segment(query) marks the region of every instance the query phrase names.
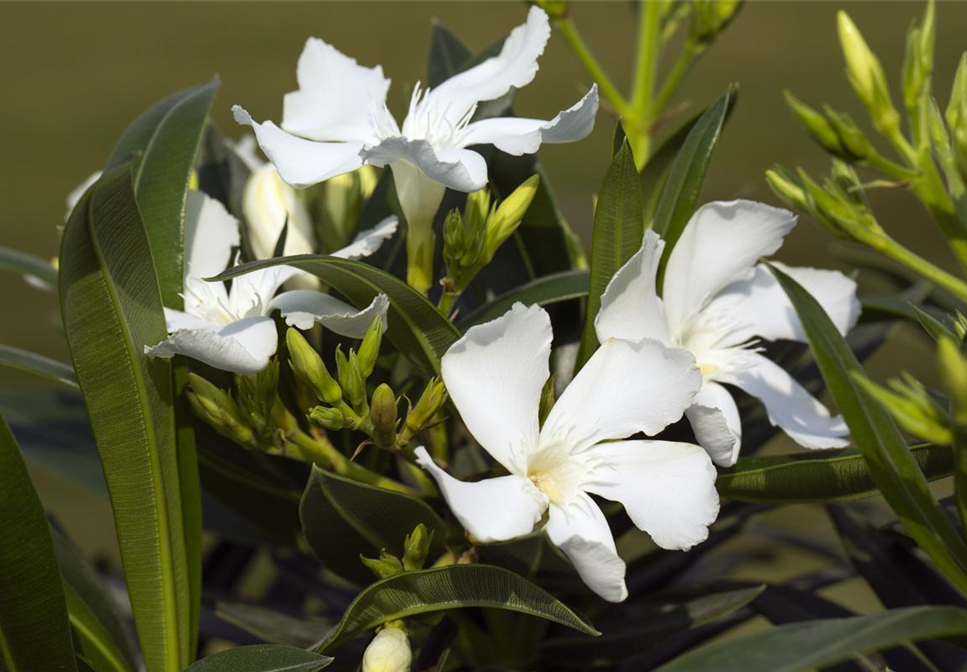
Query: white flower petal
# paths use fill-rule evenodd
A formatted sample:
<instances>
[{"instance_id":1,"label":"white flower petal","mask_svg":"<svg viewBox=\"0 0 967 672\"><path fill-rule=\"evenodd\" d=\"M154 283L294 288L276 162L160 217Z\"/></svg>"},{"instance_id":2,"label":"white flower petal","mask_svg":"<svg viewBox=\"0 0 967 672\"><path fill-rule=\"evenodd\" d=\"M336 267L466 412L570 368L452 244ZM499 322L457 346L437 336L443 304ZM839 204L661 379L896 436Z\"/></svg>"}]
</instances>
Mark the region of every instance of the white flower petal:
<instances>
[{"instance_id":1,"label":"white flower petal","mask_svg":"<svg viewBox=\"0 0 967 672\"><path fill-rule=\"evenodd\" d=\"M610 602L622 602L628 594L625 582L626 565L617 553L613 536L606 519L597 504L587 494L582 493L563 505L551 505L546 531L550 540L567 556L586 585L602 598Z\"/></svg>"},{"instance_id":2,"label":"white flower petal","mask_svg":"<svg viewBox=\"0 0 967 672\"><path fill-rule=\"evenodd\" d=\"M185 277L205 278L217 275L227 268L231 260L232 249L240 244L239 223L225 208L220 202L197 190L188 190L186 205L184 239L185 261Z\"/></svg>"},{"instance_id":3,"label":"white flower petal","mask_svg":"<svg viewBox=\"0 0 967 672\"><path fill-rule=\"evenodd\" d=\"M371 228L360 232L356 237L353 243L330 254L330 256L348 259L358 259L370 256L380 248L383 243L394 235L398 227L398 218L394 216L389 216Z\"/></svg>"},{"instance_id":4,"label":"white flower petal","mask_svg":"<svg viewBox=\"0 0 967 672\"><path fill-rule=\"evenodd\" d=\"M431 179L457 191L470 192L483 188L487 183L487 163L479 153L466 149L435 149L429 141L421 139L414 140L401 136L395 136L383 140L376 145L363 148L358 154L367 165L385 166L402 161L410 163L418 168Z\"/></svg>"},{"instance_id":5,"label":"white flower petal","mask_svg":"<svg viewBox=\"0 0 967 672\"><path fill-rule=\"evenodd\" d=\"M537 60L543 52L551 33L548 16L541 8L531 6L525 23L513 29L504 42L500 53L467 70L448 79L427 94L427 103L444 112L450 124L455 126L471 107L481 101L493 100L505 94L512 88L521 88L532 81L538 70Z\"/></svg>"},{"instance_id":6,"label":"white flower petal","mask_svg":"<svg viewBox=\"0 0 967 672\"><path fill-rule=\"evenodd\" d=\"M306 273L299 269L285 265L278 265L257 270L233 278L231 289L229 293L228 305L233 315L246 317L258 315L267 315L270 311L270 304L278 289L286 282L292 278Z\"/></svg>"},{"instance_id":7,"label":"white flower petal","mask_svg":"<svg viewBox=\"0 0 967 672\"><path fill-rule=\"evenodd\" d=\"M164 308L167 330L169 333L185 329L199 329L217 331L222 325L210 322L189 313L168 308Z\"/></svg>"},{"instance_id":8,"label":"white flower petal","mask_svg":"<svg viewBox=\"0 0 967 672\"><path fill-rule=\"evenodd\" d=\"M293 290L281 294L270 302L270 311L278 309L288 325L307 330L317 323L334 332L350 338L362 338L374 320L378 318L382 321L384 330L388 327L387 316L389 302L387 296L379 293L368 306L360 311L350 305L328 294L313 290Z\"/></svg>"},{"instance_id":9,"label":"white flower petal","mask_svg":"<svg viewBox=\"0 0 967 672\"><path fill-rule=\"evenodd\" d=\"M273 165L267 164L251 172L243 190L242 207L247 227L247 236L256 259L267 259L273 257L276 245L284 227L286 227L286 238L282 256L313 254L316 250L316 240L313 222L306 207L297 195L294 189L283 181Z\"/></svg>"},{"instance_id":10,"label":"white flower petal","mask_svg":"<svg viewBox=\"0 0 967 672\"><path fill-rule=\"evenodd\" d=\"M669 348L654 340L632 341L610 339L604 343L584 366L554 405L541 431L540 439L543 447L559 444L568 445L575 454L602 441L626 438L638 432L654 435L671 423L679 420L701 386L702 379L691 354L681 349Z\"/></svg>"},{"instance_id":11,"label":"white flower petal","mask_svg":"<svg viewBox=\"0 0 967 672\"><path fill-rule=\"evenodd\" d=\"M795 226L796 218L791 212L751 201L739 200L728 202L713 202L699 208L688 223L669 257L664 276L663 299L665 314L672 333L687 318L732 282L749 277L759 257L771 255L781 246L784 237Z\"/></svg>"},{"instance_id":12,"label":"white flower petal","mask_svg":"<svg viewBox=\"0 0 967 672\"><path fill-rule=\"evenodd\" d=\"M431 473L453 513L468 532L477 539L484 542L503 541L531 533L534 527L542 518L548 502L543 494L525 477L512 475L488 479L477 482L465 482L455 479L438 467L422 446L416 449L417 463Z\"/></svg>"},{"instance_id":13,"label":"white flower petal","mask_svg":"<svg viewBox=\"0 0 967 672\"><path fill-rule=\"evenodd\" d=\"M661 303L656 291L656 274L665 244L654 231L648 230L645 234L642 246L613 276L601 298L601 305L595 320L595 327L598 340L602 343L611 338L634 340L649 338L668 344L668 335Z\"/></svg>"},{"instance_id":14,"label":"white flower petal","mask_svg":"<svg viewBox=\"0 0 967 672\"><path fill-rule=\"evenodd\" d=\"M741 442L741 421L736 404L730 392L720 384L707 380L695 398L695 402L685 412L698 442L709 454L713 462L718 466L727 467L733 466L738 458Z\"/></svg>"},{"instance_id":15,"label":"white flower petal","mask_svg":"<svg viewBox=\"0 0 967 672\"><path fill-rule=\"evenodd\" d=\"M786 339L807 342L804 331L793 306L770 270L765 265L758 265L752 278L732 283L708 305L707 311L723 311L737 326L729 338L738 344L756 336L770 340ZM856 282L838 271L811 268L791 267L773 262L781 270L802 285L820 304L843 336L857 323L862 307L856 296Z\"/></svg>"},{"instance_id":16,"label":"white flower petal","mask_svg":"<svg viewBox=\"0 0 967 672\"><path fill-rule=\"evenodd\" d=\"M586 459L595 464L591 477L595 480L586 487L587 491L613 501L620 502L636 526L649 534L658 546L671 550L687 550L708 538L708 528L718 516L719 500L715 485L717 473L706 451L697 445L663 441L623 441L599 444L587 452Z\"/></svg>"},{"instance_id":17,"label":"white flower petal","mask_svg":"<svg viewBox=\"0 0 967 672\"><path fill-rule=\"evenodd\" d=\"M145 353L154 357L170 358L177 354L185 355L218 369L238 373L256 373L265 368L277 347L277 333L274 321L267 317L251 317L214 329L182 329L170 334L168 338L155 346L145 346Z\"/></svg>"},{"instance_id":18,"label":"white flower petal","mask_svg":"<svg viewBox=\"0 0 967 672\"><path fill-rule=\"evenodd\" d=\"M236 104L232 109L236 123L249 126L254 130L260 147L275 166L284 181L295 188L302 188L316 184L332 177L358 169L363 164L358 154L364 144L360 142L320 142L304 139L287 133L270 121L260 124L254 121L248 113Z\"/></svg>"},{"instance_id":19,"label":"white flower petal","mask_svg":"<svg viewBox=\"0 0 967 672\"><path fill-rule=\"evenodd\" d=\"M375 135L370 121L373 105L384 106L390 82L384 77L381 66L366 68L320 39L308 38L298 62L297 75L299 90L285 95L282 127L285 131L316 141L370 142Z\"/></svg>"},{"instance_id":20,"label":"white flower petal","mask_svg":"<svg viewBox=\"0 0 967 672\"><path fill-rule=\"evenodd\" d=\"M557 144L578 141L588 136L593 129L595 117L598 109L597 85L594 85L588 93L577 103L570 108L561 112L550 121L534 119L505 117L486 119L469 124L462 142L464 146L479 144L491 144L506 153L517 156L536 153L542 144Z\"/></svg>"},{"instance_id":21,"label":"white flower petal","mask_svg":"<svg viewBox=\"0 0 967 672\"><path fill-rule=\"evenodd\" d=\"M830 417L828 410L787 372L766 357L751 351L742 351L738 366L723 375L722 382L731 383L763 402L770 421L779 427L795 441L806 448L840 448L848 445L848 428L840 416Z\"/></svg>"},{"instance_id":22,"label":"white flower petal","mask_svg":"<svg viewBox=\"0 0 967 672\"><path fill-rule=\"evenodd\" d=\"M442 377L449 394L469 431L485 450L512 474L526 475L526 453L537 447L539 434L539 406L542 389L549 376L549 362L552 334L550 320L546 312L538 306L525 307L517 302L511 310L495 320L471 328L447 352L442 359Z\"/></svg>"}]
</instances>

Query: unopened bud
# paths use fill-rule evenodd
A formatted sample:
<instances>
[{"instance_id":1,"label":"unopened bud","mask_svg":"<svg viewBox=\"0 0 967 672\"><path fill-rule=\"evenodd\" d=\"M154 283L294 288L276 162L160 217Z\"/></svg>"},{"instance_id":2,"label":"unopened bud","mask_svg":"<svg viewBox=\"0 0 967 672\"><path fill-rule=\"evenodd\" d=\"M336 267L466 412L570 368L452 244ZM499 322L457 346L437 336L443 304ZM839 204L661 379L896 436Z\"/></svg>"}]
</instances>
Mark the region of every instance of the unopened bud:
<instances>
[{"instance_id":1,"label":"unopened bud","mask_svg":"<svg viewBox=\"0 0 967 672\"><path fill-rule=\"evenodd\" d=\"M517 229L536 195L540 180L540 176L535 174L525 181L498 206L496 210L488 219L486 225L486 249L487 259L491 258L502 243Z\"/></svg>"},{"instance_id":2,"label":"unopened bud","mask_svg":"<svg viewBox=\"0 0 967 672\"><path fill-rule=\"evenodd\" d=\"M394 393L390 386L384 383L378 386L373 393L370 406L370 416L373 426L373 440L377 447L385 449L395 449L397 442L397 424L398 414L397 401Z\"/></svg>"},{"instance_id":3,"label":"unopened bud","mask_svg":"<svg viewBox=\"0 0 967 672\"><path fill-rule=\"evenodd\" d=\"M960 434L967 434L967 361L958 344L953 338L945 337L938 340L938 361L940 378L944 391L950 400L952 408L954 421Z\"/></svg>"},{"instance_id":4,"label":"unopened bud","mask_svg":"<svg viewBox=\"0 0 967 672\"><path fill-rule=\"evenodd\" d=\"M809 133L812 138L822 147L833 154L842 155L845 150L836 131L830 123L824 116L795 97L787 90L784 94L787 104Z\"/></svg>"},{"instance_id":5,"label":"unopened bud","mask_svg":"<svg viewBox=\"0 0 967 672\"><path fill-rule=\"evenodd\" d=\"M302 380L308 384L318 398L330 404L338 404L342 398L342 390L337 382L332 378L320 356L296 328L289 328L286 335L287 348L290 356L290 365L294 373Z\"/></svg>"},{"instance_id":6,"label":"unopened bud","mask_svg":"<svg viewBox=\"0 0 967 672\"><path fill-rule=\"evenodd\" d=\"M857 94L868 108L875 124L880 131L888 131L896 127L900 117L893 106L885 76L880 62L869 48L857 27L845 12L840 10L837 19L840 42L846 61L848 78Z\"/></svg>"},{"instance_id":7,"label":"unopened bud","mask_svg":"<svg viewBox=\"0 0 967 672\"><path fill-rule=\"evenodd\" d=\"M248 424L254 429L259 439L263 441L271 441L275 428L273 416L273 410L276 403L279 372L278 360L273 359L263 370L254 375L241 375L237 377L238 397L238 405L244 417L248 420Z\"/></svg>"},{"instance_id":8,"label":"unopened bud","mask_svg":"<svg viewBox=\"0 0 967 672\"><path fill-rule=\"evenodd\" d=\"M354 351L350 350L348 359L343 353L341 348L337 348L336 355L337 371L340 385L350 403L357 408L363 405L366 399L365 385L359 367L358 359Z\"/></svg>"},{"instance_id":9,"label":"unopened bud","mask_svg":"<svg viewBox=\"0 0 967 672\"><path fill-rule=\"evenodd\" d=\"M917 107L922 96L929 95L930 78L932 73L935 30L935 13L934 2L930 0L925 8L923 20L920 27L913 27L909 30L907 38L907 46L903 68L903 81L904 101L908 109L913 109Z\"/></svg>"},{"instance_id":10,"label":"unopened bud","mask_svg":"<svg viewBox=\"0 0 967 672\"><path fill-rule=\"evenodd\" d=\"M781 169L766 171L766 180L773 192L788 205L795 210L802 211L808 211L808 204L806 194L802 187L794 181L794 179Z\"/></svg>"},{"instance_id":11,"label":"unopened bud","mask_svg":"<svg viewBox=\"0 0 967 672\"><path fill-rule=\"evenodd\" d=\"M362 663L362 672L409 672L412 664L412 651L407 635L402 629L391 627L383 627L369 644L364 653Z\"/></svg>"},{"instance_id":12,"label":"unopened bud","mask_svg":"<svg viewBox=\"0 0 967 672\"><path fill-rule=\"evenodd\" d=\"M193 373L189 373L187 397L194 412L223 436L247 448L257 448L257 443L253 429L249 426L237 404L228 393L220 389L205 379Z\"/></svg>"},{"instance_id":13,"label":"unopened bud","mask_svg":"<svg viewBox=\"0 0 967 672\"><path fill-rule=\"evenodd\" d=\"M427 384L417 404L413 406L407 415L405 423L407 429L411 434L415 434L423 430L442 407L446 400L446 390L443 382L433 377Z\"/></svg>"},{"instance_id":14,"label":"unopened bud","mask_svg":"<svg viewBox=\"0 0 967 672\"><path fill-rule=\"evenodd\" d=\"M945 114L948 126L952 130L959 126L961 120L965 115L965 109L967 109L967 53L962 55L955 75L948 105Z\"/></svg>"},{"instance_id":15,"label":"unopened bud","mask_svg":"<svg viewBox=\"0 0 967 672\"><path fill-rule=\"evenodd\" d=\"M861 387L878 401L893 417L896 422L903 430L920 439L939 444L951 443L952 437L947 420L942 412L933 402L919 383L911 378L891 381L891 389L885 388L856 373L853 378Z\"/></svg>"},{"instance_id":16,"label":"unopened bud","mask_svg":"<svg viewBox=\"0 0 967 672\"><path fill-rule=\"evenodd\" d=\"M399 558L388 553L383 548L378 558L370 558L360 555L360 560L380 579L395 575L403 572L404 568L402 563Z\"/></svg>"},{"instance_id":17,"label":"unopened bud","mask_svg":"<svg viewBox=\"0 0 967 672\"><path fill-rule=\"evenodd\" d=\"M707 44L715 40L718 36L732 20L741 5L740 0L693 0L692 5L694 13L691 39L699 45Z\"/></svg>"},{"instance_id":18,"label":"unopened bud","mask_svg":"<svg viewBox=\"0 0 967 672\"><path fill-rule=\"evenodd\" d=\"M364 381L367 380L374 370L380 349L383 331L383 326L382 319L377 315L370 325L360 345L357 357L360 373Z\"/></svg>"},{"instance_id":19,"label":"unopened bud","mask_svg":"<svg viewBox=\"0 0 967 672\"><path fill-rule=\"evenodd\" d=\"M855 160L860 160L870 157L873 153L873 148L866 137L851 118L846 114L840 114L828 106L824 106L824 111L840 142L845 152L844 158Z\"/></svg>"},{"instance_id":20,"label":"unopened bud","mask_svg":"<svg viewBox=\"0 0 967 672\"><path fill-rule=\"evenodd\" d=\"M309 415L310 421L330 431L338 431L349 426L343 414L339 409L322 406L318 406L310 410Z\"/></svg>"},{"instance_id":21,"label":"unopened bud","mask_svg":"<svg viewBox=\"0 0 967 672\"><path fill-rule=\"evenodd\" d=\"M414 529L412 533L405 538L404 547L403 566L406 571L414 571L422 569L425 563L433 537L433 532L428 530L424 524L420 523Z\"/></svg>"},{"instance_id":22,"label":"unopened bud","mask_svg":"<svg viewBox=\"0 0 967 672\"><path fill-rule=\"evenodd\" d=\"M444 248L444 259L450 271L455 273L459 268L459 262L467 250L467 243L463 219L459 211L455 208L446 217L443 228Z\"/></svg>"}]
</instances>

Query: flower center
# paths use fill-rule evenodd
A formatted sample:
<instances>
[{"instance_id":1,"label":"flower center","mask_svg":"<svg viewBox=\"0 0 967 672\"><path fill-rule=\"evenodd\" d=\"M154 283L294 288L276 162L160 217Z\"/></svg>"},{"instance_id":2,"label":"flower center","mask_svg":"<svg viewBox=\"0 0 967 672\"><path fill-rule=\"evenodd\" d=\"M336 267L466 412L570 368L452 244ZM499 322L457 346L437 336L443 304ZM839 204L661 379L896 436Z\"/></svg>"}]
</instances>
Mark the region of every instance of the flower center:
<instances>
[{"instance_id":1,"label":"flower center","mask_svg":"<svg viewBox=\"0 0 967 672\"><path fill-rule=\"evenodd\" d=\"M430 89L422 89L419 82L414 89L411 99L408 113L402 125L402 135L412 140L425 140L438 149L451 149L460 148L466 135L466 129L476 109L476 104L467 110L460 110L461 114L456 116L449 106L441 107L440 102L430 95Z\"/></svg>"},{"instance_id":2,"label":"flower center","mask_svg":"<svg viewBox=\"0 0 967 672\"><path fill-rule=\"evenodd\" d=\"M542 448L528 458L527 477L547 498L552 504L564 504L580 491L587 478L589 470L585 463L571 454L570 448L563 444L556 443Z\"/></svg>"}]
</instances>

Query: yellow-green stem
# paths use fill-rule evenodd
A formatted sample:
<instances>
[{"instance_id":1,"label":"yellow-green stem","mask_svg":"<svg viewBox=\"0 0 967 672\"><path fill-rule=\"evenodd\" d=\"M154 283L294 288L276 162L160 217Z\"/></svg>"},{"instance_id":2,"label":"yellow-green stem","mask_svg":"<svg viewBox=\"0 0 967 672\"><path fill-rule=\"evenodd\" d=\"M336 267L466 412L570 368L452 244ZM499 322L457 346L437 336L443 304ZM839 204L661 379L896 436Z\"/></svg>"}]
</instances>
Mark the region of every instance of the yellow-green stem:
<instances>
[{"instance_id":1,"label":"yellow-green stem","mask_svg":"<svg viewBox=\"0 0 967 672\"><path fill-rule=\"evenodd\" d=\"M961 299L967 301L967 283L941 269L903 246L885 234L880 234L876 239L864 241L879 252L912 270L939 287L947 290L956 295Z\"/></svg>"},{"instance_id":2,"label":"yellow-green stem","mask_svg":"<svg viewBox=\"0 0 967 672\"><path fill-rule=\"evenodd\" d=\"M592 78L598 85L601 94L621 117L633 117L633 111L598 62L586 44L570 18L563 18L556 21L555 25L570 47Z\"/></svg>"}]
</instances>

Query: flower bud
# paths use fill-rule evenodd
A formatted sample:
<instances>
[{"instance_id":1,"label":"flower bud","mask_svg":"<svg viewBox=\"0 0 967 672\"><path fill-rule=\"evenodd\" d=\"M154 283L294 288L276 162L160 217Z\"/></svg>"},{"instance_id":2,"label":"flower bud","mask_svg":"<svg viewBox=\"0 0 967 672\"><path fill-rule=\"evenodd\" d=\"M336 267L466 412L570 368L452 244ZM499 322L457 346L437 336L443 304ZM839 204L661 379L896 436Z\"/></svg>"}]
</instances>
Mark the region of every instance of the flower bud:
<instances>
[{"instance_id":1,"label":"flower bud","mask_svg":"<svg viewBox=\"0 0 967 672\"><path fill-rule=\"evenodd\" d=\"M360 560L380 579L395 575L403 572L404 568L400 559L382 549L378 558L370 558L360 555Z\"/></svg>"},{"instance_id":2,"label":"flower bud","mask_svg":"<svg viewBox=\"0 0 967 672\"><path fill-rule=\"evenodd\" d=\"M272 443L272 437L276 429L273 415L273 411L277 398L279 371L278 360L273 359L263 370L254 375L241 375L237 377L238 397L238 405L243 415L254 430L260 441Z\"/></svg>"},{"instance_id":3,"label":"flower bud","mask_svg":"<svg viewBox=\"0 0 967 672\"><path fill-rule=\"evenodd\" d=\"M829 122L837 135L845 153L842 158L850 160L863 160L873 155L873 149L869 141L848 114L840 114L828 106L824 106L824 111Z\"/></svg>"},{"instance_id":4,"label":"flower bud","mask_svg":"<svg viewBox=\"0 0 967 672\"><path fill-rule=\"evenodd\" d=\"M336 353L337 372L340 385L350 403L357 408L363 405L366 399L365 383L361 374L357 357L354 351L350 350L348 358L343 354L341 348L337 348Z\"/></svg>"},{"instance_id":5,"label":"flower bud","mask_svg":"<svg viewBox=\"0 0 967 672\"><path fill-rule=\"evenodd\" d=\"M922 24L919 28L913 27L909 30L907 38L907 46L903 68L903 82L904 100L908 109L914 109L918 106L922 96L929 96L930 88L930 78L932 73L935 32L935 14L934 1L930 0L925 8Z\"/></svg>"},{"instance_id":6,"label":"flower bud","mask_svg":"<svg viewBox=\"0 0 967 672\"><path fill-rule=\"evenodd\" d=\"M777 196L793 209L801 212L809 210L806 194L802 187L795 182L793 178L780 168L775 170L768 170L766 173L766 180L770 187Z\"/></svg>"},{"instance_id":7,"label":"flower bud","mask_svg":"<svg viewBox=\"0 0 967 672\"><path fill-rule=\"evenodd\" d=\"M401 629L393 627L385 627L380 630L364 652L362 663L362 672L409 672L412 664L412 651L406 633Z\"/></svg>"},{"instance_id":8,"label":"flower bud","mask_svg":"<svg viewBox=\"0 0 967 672\"><path fill-rule=\"evenodd\" d=\"M802 102L786 90L784 94L787 104L797 117L815 141L826 150L836 155L843 155L845 150L841 143L838 135L828 120L822 115Z\"/></svg>"},{"instance_id":9,"label":"flower bud","mask_svg":"<svg viewBox=\"0 0 967 672\"><path fill-rule=\"evenodd\" d=\"M189 373L187 397L194 412L223 436L247 448L257 448L257 443L253 430L244 418L238 406L228 393L220 389L205 379L193 373Z\"/></svg>"},{"instance_id":10,"label":"flower bud","mask_svg":"<svg viewBox=\"0 0 967 672\"><path fill-rule=\"evenodd\" d=\"M398 412L396 396L388 384L383 383L376 388L372 396L370 408L370 416L373 426L373 440L377 447L385 449L394 449L397 444L397 426Z\"/></svg>"},{"instance_id":11,"label":"flower bud","mask_svg":"<svg viewBox=\"0 0 967 672\"><path fill-rule=\"evenodd\" d=\"M879 130L887 132L896 128L899 122L899 116L892 103L882 66L863 38L858 28L844 11L840 10L837 17L838 29L841 46L846 60L848 78L857 94L868 108L875 124Z\"/></svg>"},{"instance_id":12,"label":"flower bud","mask_svg":"<svg viewBox=\"0 0 967 672\"><path fill-rule=\"evenodd\" d=\"M487 260L491 259L499 247L516 229L520 224L535 196L540 180L539 175L534 174L523 183L498 206L495 212L488 217L486 225L486 256Z\"/></svg>"},{"instance_id":13,"label":"flower bud","mask_svg":"<svg viewBox=\"0 0 967 672\"><path fill-rule=\"evenodd\" d=\"M893 417L896 422L903 430L920 439L939 444L949 444L952 440L952 434L948 426L949 422L943 412L929 396L925 389L916 381L908 376L901 380L890 381L890 389L885 388L862 376L857 375L853 378L861 387L878 401Z\"/></svg>"},{"instance_id":14,"label":"flower bud","mask_svg":"<svg viewBox=\"0 0 967 672\"><path fill-rule=\"evenodd\" d=\"M463 219L458 209L454 209L446 217L443 228L444 248L443 247L444 260L451 274L458 269L459 263L467 248L465 237Z\"/></svg>"},{"instance_id":15,"label":"flower bud","mask_svg":"<svg viewBox=\"0 0 967 672\"><path fill-rule=\"evenodd\" d=\"M938 340L938 359L940 379L944 390L950 400L953 413L953 418L958 430L962 435L967 433L967 361L958 344L953 338L943 337Z\"/></svg>"},{"instance_id":16,"label":"flower bud","mask_svg":"<svg viewBox=\"0 0 967 672\"><path fill-rule=\"evenodd\" d=\"M312 254L316 248L313 224L308 212L295 190L283 181L272 164L268 163L252 171L244 187L242 199L242 208L247 226L246 232L252 252L257 259L271 258L284 225L288 222L284 252L286 256L298 254Z\"/></svg>"},{"instance_id":17,"label":"flower bud","mask_svg":"<svg viewBox=\"0 0 967 672\"><path fill-rule=\"evenodd\" d=\"M318 406L310 410L309 415L310 421L330 431L338 431L349 426L343 414L339 409L321 406Z\"/></svg>"},{"instance_id":18,"label":"flower bud","mask_svg":"<svg viewBox=\"0 0 967 672\"><path fill-rule=\"evenodd\" d=\"M361 376L365 380L369 378L373 371L379 354L382 336L383 324L381 318L377 316L370 325L359 348L357 357Z\"/></svg>"},{"instance_id":19,"label":"flower bud","mask_svg":"<svg viewBox=\"0 0 967 672\"><path fill-rule=\"evenodd\" d=\"M423 430L442 407L446 400L446 391L443 382L433 377L427 384L417 404L410 409L405 421L406 428L411 436Z\"/></svg>"},{"instance_id":20,"label":"flower bud","mask_svg":"<svg viewBox=\"0 0 967 672\"><path fill-rule=\"evenodd\" d=\"M320 356L296 328L288 328L286 335L286 340L289 357L290 366L296 375L310 386L317 398L333 405L338 404L342 399L342 391L338 383L332 378Z\"/></svg>"},{"instance_id":21,"label":"flower bud","mask_svg":"<svg viewBox=\"0 0 967 672\"><path fill-rule=\"evenodd\" d=\"M694 14L691 38L697 45L702 46L709 44L716 39L732 20L741 6L741 0L693 0L692 5Z\"/></svg>"},{"instance_id":22,"label":"flower bud","mask_svg":"<svg viewBox=\"0 0 967 672\"><path fill-rule=\"evenodd\" d=\"M412 533L405 538L404 547L403 566L406 571L414 571L422 569L425 563L433 537L433 532L428 530L424 524L420 523L414 529Z\"/></svg>"}]
</instances>

